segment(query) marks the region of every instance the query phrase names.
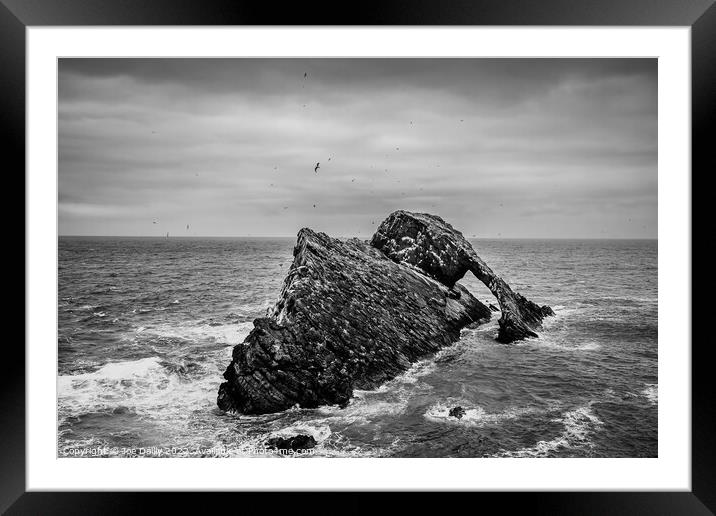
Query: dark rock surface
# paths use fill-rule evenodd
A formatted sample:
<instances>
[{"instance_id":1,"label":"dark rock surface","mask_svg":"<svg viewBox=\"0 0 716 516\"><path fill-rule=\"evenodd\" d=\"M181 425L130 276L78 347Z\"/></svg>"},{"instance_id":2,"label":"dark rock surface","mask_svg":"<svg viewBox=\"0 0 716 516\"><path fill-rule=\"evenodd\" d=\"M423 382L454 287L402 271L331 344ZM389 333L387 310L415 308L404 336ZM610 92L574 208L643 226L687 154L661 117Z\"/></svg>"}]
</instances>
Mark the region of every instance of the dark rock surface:
<instances>
[{"instance_id":1,"label":"dark rock surface","mask_svg":"<svg viewBox=\"0 0 716 516\"><path fill-rule=\"evenodd\" d=\"M396 262L407 264L417 267L427 274L448 286L452 286L469 271L485 284L496 297L502 313L499 323L498 342L508 343L528 337L537 337L534 328L540 325L543 318L555 314L549 306L540 306L515 293L503 279L496 275L478 255L463 235L440 217L428 214L407 212L401 210L393 213L380 225L372 239L371 244Z\"/></svg>"},{"instance_id":2,"label":"dark rock surface","mask_svg":"<svg viewBox=\"0 0 716 516\"><path fill-rule=\"evenodd\" d=\"M286 438L282 437L277 437L271 438L266 441L266 447L281 450L292 450L294 451L314 448L317 444L316 440L311 436L299 434L298 435Z\"/></svg>"},{"instance_id":3,"label":"dark rock surface","mask_svg":"<svg viewBox=\"0 0 716 516\"><path fill-rule=\"evenodd\" d=\"M460 406L456 406L450 410L448 415L451 417L456 417L454 418L461 419L466 413L466 412L464 408Z\"/></svg>"},{"instance_id":4,"label":"dark rock surface","mask_svg":"<svg viewBox=\"0 0 716 516\"><path fill-rule=\"evenodd\" d=\"M304 408L347 403L356 389L373 389L408 369L412 363L456 341L462 328L489 321L492 311L455 282L471 269L497 296L503 311L498 339L504 342L535 335L531 329L551 309L537 306L515 293L483 263L461 235L438 217L399 211L382 223L371 243L355 239L344 241L304 228L299 233L294 258L273 311L268 316L254 320L254 328L242 344L235 347L218 394L217 404L222 410L253 414L277 412L297 405Z\"/></svg>"},{"instance_id":5,"label":"dark rock surface","mask_svg":"<svg viewBox=\"0 0 716 516\"><path fill-rule=\"evenodd\" d=\"M299 233L293 263L284 282L278 301L269 317L256 319L253 329L244 342L234 348L231 363L224 374L226 381L220 387L218 402L219 408L246 413L263 413L281 411L297 404L303 407L347 403L354 389L373 389L408 369L411 363L456 341L465 324L490 319L490 310L460 286L451 289L413 269L394 262L366 242L355 239L343 241L303 228Z\"/></svg>"}]
</instances>

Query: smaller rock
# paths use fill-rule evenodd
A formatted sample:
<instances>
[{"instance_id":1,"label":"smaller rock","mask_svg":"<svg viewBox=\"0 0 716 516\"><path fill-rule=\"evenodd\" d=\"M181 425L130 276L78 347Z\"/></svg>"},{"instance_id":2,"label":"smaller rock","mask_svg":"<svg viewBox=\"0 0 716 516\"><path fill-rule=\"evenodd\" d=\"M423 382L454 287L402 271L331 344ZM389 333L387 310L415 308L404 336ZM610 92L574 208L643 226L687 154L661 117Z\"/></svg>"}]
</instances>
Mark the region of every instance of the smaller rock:
<instances>
[{"instance_id":1,"label":"smaller rock","mask_svg":"<svg viewBox=\"0 0 716 516\"><path fill-rule=\"evenodd\" d=\"M313 448L317 445L317 441L311 436L299 434L298 435L286 438L282 437L277 437L271 438L266 441L266 445L270 448L285 450L291 450L295 451L303 449L309 449Z\"/></svg>"},{"instance_id":2,"label":"smaller rock","mask_svg":"<svg viewBox=\"0 0 716 516\"><path fill-rule=\"evenodd\" d=\"M449 414L450 417L454 417L458 419L461 419L466 413L465 409L460 406L453 407L455 408L450 409Z\"/></svg>"}]
</instances>

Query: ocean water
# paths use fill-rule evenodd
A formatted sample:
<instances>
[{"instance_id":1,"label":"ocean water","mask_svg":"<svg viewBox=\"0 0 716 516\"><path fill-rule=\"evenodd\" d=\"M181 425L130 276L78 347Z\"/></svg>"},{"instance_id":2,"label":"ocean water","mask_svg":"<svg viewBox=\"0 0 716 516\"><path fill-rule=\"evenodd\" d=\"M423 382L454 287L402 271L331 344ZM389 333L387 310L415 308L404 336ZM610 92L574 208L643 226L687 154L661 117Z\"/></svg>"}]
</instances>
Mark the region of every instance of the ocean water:
<instances>
[{"instance_id":1,"label":"ocean water","mask_svg":"<svg viewBox=\"0 0 716 516\"><path fill-rule=\"evenodd\" d=\"M262 316L277 298L285 274L291 263L294 239L63 237L59 238L58 354L57 405L59 456L240 456L285 457L262 453L262 444L268 437L306 433L319 442L311 456L418 457L657 457L658 390L657 367L657 240L471 240L479 255L516 290L536 302L553 306L557 316L547 319L539 337L507 346L495 342L499 312L483 327L464 331L459 342L415 364L408 372L373 391L360 391L346 408L293 409L279 414L249 416L224 414L216 406L216 395L233 346L243 341L256 317ZM488 290L471 275L461 282L481 300L495 303ZM458 404L467 411L463 419L448 418L448 410Z\"/></svg>"}]
</instances>

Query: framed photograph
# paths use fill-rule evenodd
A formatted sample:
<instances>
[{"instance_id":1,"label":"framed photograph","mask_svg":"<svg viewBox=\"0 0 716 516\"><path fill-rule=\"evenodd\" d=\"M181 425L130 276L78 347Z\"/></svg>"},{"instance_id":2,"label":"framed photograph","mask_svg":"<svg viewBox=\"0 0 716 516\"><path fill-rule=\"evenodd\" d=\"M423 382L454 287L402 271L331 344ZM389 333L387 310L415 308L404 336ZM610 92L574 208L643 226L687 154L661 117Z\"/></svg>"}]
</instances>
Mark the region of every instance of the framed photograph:
<instances>
[{"instance_id":1,"label":"framed photograph","mask_svg":"<svg viewBox=\"0 0 716 516\"><path fill-rule=\"evenodd\" d=\"M525 2L424 5L408 10L389 3L351 18L279 14L223 6L123 6L110 2L5 2L2 7L3 105L10 147L26 176L26 337L3 395L7 457L2 481L8 513L76 513L77 505L131 507L137 495L107 491L405 491L526 492L521 503L541 503L549 513L707 514L714 509L713 414L705 372L709 362L693 336L691 296L692 170L712 164L706 128L712 123L716 11L711 2L602 2L564 9L557 1L536 8Z\"/></svg>"}]
</instances>

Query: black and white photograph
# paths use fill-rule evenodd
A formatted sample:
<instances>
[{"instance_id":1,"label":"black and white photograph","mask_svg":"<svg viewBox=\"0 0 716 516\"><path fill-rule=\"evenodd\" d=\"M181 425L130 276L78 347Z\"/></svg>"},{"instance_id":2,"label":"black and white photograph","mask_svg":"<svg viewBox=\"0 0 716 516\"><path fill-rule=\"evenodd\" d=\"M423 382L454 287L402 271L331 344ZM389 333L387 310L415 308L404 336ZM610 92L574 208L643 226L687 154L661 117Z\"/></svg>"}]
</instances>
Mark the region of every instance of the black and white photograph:
<instances>
[{"instance_id":1,"label":"black and white photograph","mask_svg":"<svg viewBox=\"0 0 716 516\"><path fill-rule=\"evenodd\" d=\"M362 458L658 458L658 189L657 58L236 58L58 58L57 171L57 457L99 458L249 457L259 459Z\"/></svg>"}]
</instances>

